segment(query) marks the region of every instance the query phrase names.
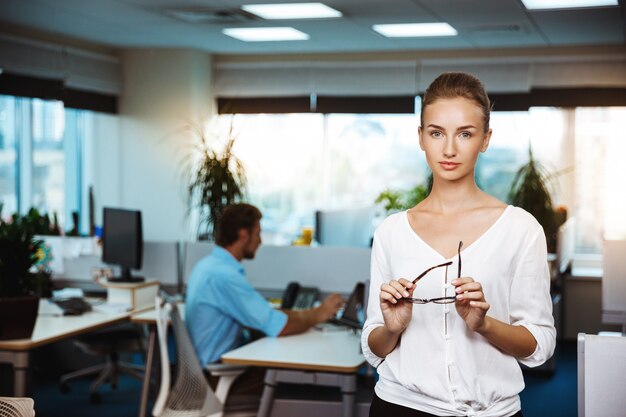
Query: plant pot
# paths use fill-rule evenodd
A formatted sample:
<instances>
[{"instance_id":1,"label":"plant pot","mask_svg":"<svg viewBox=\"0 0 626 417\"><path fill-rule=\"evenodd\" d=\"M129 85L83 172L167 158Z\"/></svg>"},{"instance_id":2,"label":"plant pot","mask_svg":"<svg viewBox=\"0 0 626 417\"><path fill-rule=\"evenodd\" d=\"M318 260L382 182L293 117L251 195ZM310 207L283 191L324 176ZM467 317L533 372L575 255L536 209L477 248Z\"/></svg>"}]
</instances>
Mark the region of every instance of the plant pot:
<instances>
[{"instance_id":1,"label":"plant pot","mask_svg":"<svg viewBox=\"0 0 626 417\"><path fill-rule=\"evenodd\" d=\"M27 339L31 337L34 328L38 313L39 305L39 297L31 296L21 296L23 297L0 298L0 340L21 339Z\"/></svg>"}]
</instances>

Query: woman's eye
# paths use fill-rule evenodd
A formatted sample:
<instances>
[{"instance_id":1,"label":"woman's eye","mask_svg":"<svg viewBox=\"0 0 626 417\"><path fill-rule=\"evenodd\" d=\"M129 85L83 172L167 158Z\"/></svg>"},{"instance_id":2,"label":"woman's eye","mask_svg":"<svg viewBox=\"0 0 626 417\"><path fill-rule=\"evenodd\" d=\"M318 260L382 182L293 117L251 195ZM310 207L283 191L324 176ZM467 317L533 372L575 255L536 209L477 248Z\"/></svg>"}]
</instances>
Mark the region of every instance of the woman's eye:
<instances>
[{"instance_id":1,"label":"woman's eye","mask_svg":"<svg viewBox=\"0 0 626 417\"><path fill-rule=\"evenodd\" d=\"M461 132L460 137L464 139L469 139L471 136L472 135L468 132Z\"/></svg>"},{"instance_id":2,"label":"woman's eye","mask_svg":"<svg viewBox=\"0 0 626 417\"><path fill-rule=\"evenodd\" d=\"M431 136L435 138L439 138L442 137L442 133L438 131L433 131L432 133L431 131Z\"/></svg>"}]
</instances>

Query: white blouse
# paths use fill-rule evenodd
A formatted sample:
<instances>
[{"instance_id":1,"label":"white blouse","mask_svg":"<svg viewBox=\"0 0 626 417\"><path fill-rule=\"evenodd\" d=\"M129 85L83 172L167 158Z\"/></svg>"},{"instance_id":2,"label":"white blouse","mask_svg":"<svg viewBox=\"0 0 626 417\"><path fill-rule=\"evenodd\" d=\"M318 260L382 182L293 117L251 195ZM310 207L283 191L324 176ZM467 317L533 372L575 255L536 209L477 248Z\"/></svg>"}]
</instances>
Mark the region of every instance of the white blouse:
<instances>
[{"instance_id":1,"label":"white blouse","mask_svg":"<svg viewBox=\"0 0 626 417\"><path fill-rule=\"evenodd\" d=\"M554 351L556 332L553 319L545 236L542 228L532 215L520 208L508 206L494 224L477 240L461 251L462 276L471 277L482 284L486 300L490 305L488 315L505 323L527 327L537 341L536 351L527 358L518 359L501 351L481 335L470 330L451 304L413 304L413 317L395 349L384 358L377 357L369 348L368 338L372 330L384 324L379 301L380 288L382 284L401 277L412 279L430 267L448 261L454 261L448 268L435 268L419 281L413 295L417 298L431 298L454 295L454 289L447 285L457 277L458 258L446 259L427 244L411 229L406 211L391 215L377 228L374 238L371 262L371 281L366 321L362 334L362 348L367 361L377 368L380 377L374 391L383 400L436 415L459 416L510 416L520 410L519 392L525 387L519 362L531 367L538 366L550 358ZM456 248L459 242L454 240L449 245Z\"/></svg>"}]
</instances>

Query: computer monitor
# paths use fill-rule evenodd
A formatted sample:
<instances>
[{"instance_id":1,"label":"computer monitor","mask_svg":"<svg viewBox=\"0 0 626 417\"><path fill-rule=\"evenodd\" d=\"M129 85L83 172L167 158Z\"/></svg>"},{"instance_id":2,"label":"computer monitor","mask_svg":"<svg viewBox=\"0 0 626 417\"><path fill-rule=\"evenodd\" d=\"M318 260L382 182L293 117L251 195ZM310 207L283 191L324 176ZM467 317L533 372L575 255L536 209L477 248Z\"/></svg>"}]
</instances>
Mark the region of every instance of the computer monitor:
<instances>
[{"instance_id":1,"label":"computer monitor","mask_svg":"<svg viewBox=\"0 0 626 417\"><path fill-rule=\"evenodd\" d=\"M364 283L358 282L351 293L340 317L336 318L337 323L345 325L349 327L360 329L363 326L361 314L363 310L365 285Z\"/></svg>"},{"instance_id":2,"label":"computer monitor","mask_svg":"<svg viewBox=\"0 0 626 417\"><path fill-rule=\"evenodd\" d=\"M143 277L135 276L131 275L130 269L138 269L142 268L143 248L142 223L140 211L105 207L103 210L103 250L102 261L109 264L115 264L121 266L121 275L108 280L112 282L138 282L145 281Z\"/></svg>"}]
</instances>

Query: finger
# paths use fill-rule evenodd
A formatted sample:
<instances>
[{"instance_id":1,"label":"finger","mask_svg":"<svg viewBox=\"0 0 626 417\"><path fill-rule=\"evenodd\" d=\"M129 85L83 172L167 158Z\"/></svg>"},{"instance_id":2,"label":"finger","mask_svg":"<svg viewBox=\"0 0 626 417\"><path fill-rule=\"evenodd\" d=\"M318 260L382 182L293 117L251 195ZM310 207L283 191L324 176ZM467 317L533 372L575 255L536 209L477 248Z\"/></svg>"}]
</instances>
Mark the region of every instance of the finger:
<instances>
[{"instance_id":1,"label":"finger","mask_svg":"<svg viewBox=\"0 0 626 417\"><path fill-rule=\"evenodd\" d=\"M451 283L452 285L457 286L472 282L474 282L474 279L470 277L462 277L460 278L454 279Z\"/></svg>"},{"instance_id":2,"label":"finger","mask_svg":"<svg viewBox=\"0 0 626 417\"><path fill-rule=\"evenodd\" d=\"M470 306L473 307L478 308L486 312L487 311L489 310L490 306L487 302L481 301L470 301Z\"/></svg>"},{"instance_id":3,"label":"finger","mask_svg":"<svg viewBox=\"0 0 626 417\"><path fill-rule=\"evenodd\" d=\"M457 293L464 293L468 292L481 291L482 287L480 283L476 282L470 282L472 283L468 283L458 286L456 286L455 291Z\"/></svg>"},{"instance_id":4,"label":"finger","mask_svg":"<svg viewBox=\"0 0 626 417\"><path fill-rule=\"evenodd\" d=\"M484 294L480 291L475 291L473 292L468 292L460 294L457 294L456 299L459 300L467 300L480 301L484 301Z\"/></svg>"},{"instance_id":5,"label":"finger","mask_svg":"<svg viewBox=\"0 0 626 417\"><path fill-rule=\"evenodd\" d=\"M403 297L407 297L409 296L409 292L407 291L405 286L400 283L399 281L393 280L388 284L391 286L396 290L399 295L400 293Z\"/></svg>"},{"instance_id":6,"label":"finger","mask_svg":"<svg viewBox=\"0 0 626 417\"><path fill-rule=\"evenodd\" d=\"M413 288L415 284L414 284L410 281L404 278L401 278L397 281L407 289Z\"/></svg>"},{"instance_id":7,"label":"finger","mask_svg":"<svg viewBox=\"0 0 626 417\"><path fill-rule=\"evenodd\" d=\"M398 291L398 290L389 284L383 284L381 287L381 294L386 293L384 294L389 294L390 296L395 298L397 299L402 298L402 296Z\"/></svg>"},{"instance_id":8,"label":"finger","mask_svg":"<svg viewBox=\"0 0 626 417\"><path fill-rule=\"evenodd\" d=\"M387 302L392 304L396 304L398 301L396 297L391 294L387 292L383 292L381 291L380 295L380 299L381 303L383 302Z\"/></svg>"}]
</instances>

